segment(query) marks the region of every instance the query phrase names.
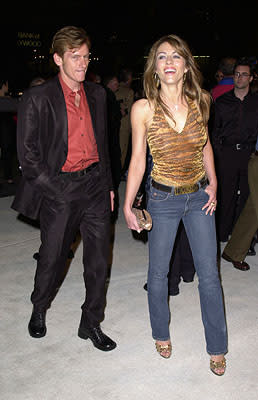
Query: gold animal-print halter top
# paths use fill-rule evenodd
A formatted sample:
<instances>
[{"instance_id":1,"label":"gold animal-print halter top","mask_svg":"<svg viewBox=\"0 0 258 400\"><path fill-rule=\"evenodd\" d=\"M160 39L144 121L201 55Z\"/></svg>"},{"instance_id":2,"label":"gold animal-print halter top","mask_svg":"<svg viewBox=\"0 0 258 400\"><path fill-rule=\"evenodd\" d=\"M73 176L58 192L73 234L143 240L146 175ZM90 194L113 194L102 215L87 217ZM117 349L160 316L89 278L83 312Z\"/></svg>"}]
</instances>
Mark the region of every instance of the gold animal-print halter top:
<instances>
[{"instance_id":1,"label":"gold animal-print halter top","mask_svg":"<svg viewBox=\"0 0 258 400\"><path fill-rule=\"evenodd\" d=\"M207 140L207 132L203 123L202 118L196 104L192 101L188 99L188 112L184 128L179 134L168 122L160 105L155 110L152 123L147 132L147 140L153 160L153 167L151 175L155 181L169 186L178 186L196 183L205 176L203 160L203 148Z\"/></svg>"}]
</instances>

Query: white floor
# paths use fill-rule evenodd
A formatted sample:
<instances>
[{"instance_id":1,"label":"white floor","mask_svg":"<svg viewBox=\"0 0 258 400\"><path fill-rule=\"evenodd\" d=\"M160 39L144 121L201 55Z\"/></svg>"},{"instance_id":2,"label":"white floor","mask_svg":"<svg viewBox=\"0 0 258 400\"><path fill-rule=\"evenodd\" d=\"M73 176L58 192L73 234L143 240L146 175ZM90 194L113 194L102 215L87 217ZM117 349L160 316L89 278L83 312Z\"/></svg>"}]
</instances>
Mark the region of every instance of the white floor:
<instances>
[{"instance_id":1,"label":"white floor","mask_svg":"<svg viewBox=\"0 0 258 400\"><path fill-rule=\"evenodd\" d=\"M170 302L172 314L171 333L173 344L173 356L168 360L162 359L156 352L150 329L146 292L142 289L146 279L148 258L147 244L135 239L126 226L121 212L116 227L111 279L107 299L106 317L102 325L103 330L117 342L118 348L107 354L94 348L91 342L78 339L77 332L84 292L82 273L82 247L78 247L65 280L47 315L47 336L41 339L33 339L28 335L27 326L31 311L30 294L32 289L36 263L32 256L39 246L39 229L17 219L17 214L9 208L13 197L0 198L0 299L0 399L7 400L168 400L258 400L257 372L258 368L258 255L246 258L252 268L247 272L238 271L229 263L222 261L221 271L227 318L229 341L229 352L226 357L228 365L226 373L223 377L217 377L209 371L209 358L205 351L205 344L200 312L197 279L192 283L180 283L180 295L171 298ZM123 181L120 190L122 204L125 185Z\"/></svg>"}]
</instances>

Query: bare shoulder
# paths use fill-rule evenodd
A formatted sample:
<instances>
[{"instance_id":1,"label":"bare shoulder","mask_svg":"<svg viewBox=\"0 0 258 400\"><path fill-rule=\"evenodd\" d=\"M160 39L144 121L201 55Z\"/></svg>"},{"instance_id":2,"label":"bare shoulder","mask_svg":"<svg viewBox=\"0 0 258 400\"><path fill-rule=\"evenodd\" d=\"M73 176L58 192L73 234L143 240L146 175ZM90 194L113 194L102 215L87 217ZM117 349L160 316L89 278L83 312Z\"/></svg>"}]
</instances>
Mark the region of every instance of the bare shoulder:
<instances>
[{"instance_id":1,"label":"bare shoulder","mask_svg":"<svg viewBox=\"0 0 258 400\"><path fill-rule=\"evenodd\" d=\"M149 101L147 99L143 98L144 99L140 99L135 102L134 103L132 109L132 113L139 118L146 124L152 119L153 113L153 108Z\"/></svg>"},{"instance_id":2,"label":"bare shoulder","mask_svg":"<svg viewBox=\"0 0 258 400\"><path fill-rule=\"evenodd\" d=\"M133 109L137 112L145 112L147 111L149 107L149 103L147 99L143 98L141 99L140 99L134 102L133 107Z\"/></svg>"}]
</instances>

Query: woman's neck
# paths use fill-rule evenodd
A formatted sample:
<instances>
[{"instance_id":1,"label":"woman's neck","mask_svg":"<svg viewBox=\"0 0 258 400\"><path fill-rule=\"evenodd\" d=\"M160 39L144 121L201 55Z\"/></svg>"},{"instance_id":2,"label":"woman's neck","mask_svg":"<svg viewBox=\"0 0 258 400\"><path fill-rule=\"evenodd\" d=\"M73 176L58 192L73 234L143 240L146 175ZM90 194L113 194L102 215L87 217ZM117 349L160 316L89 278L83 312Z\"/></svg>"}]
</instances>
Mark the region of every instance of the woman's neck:
<instances>
[{"instance_id":1,"label":"woman's neck","mask_svg":"<svg viewBox=\"0 0 258 400\"><path fill-rule=\"evenodd\" d=\"M182 90L171 90L161 89L160 92L160 96L164 103L170 108L174 110L178 110L180 107L181 106L186 106L187 104L185 100L183 95Z\"/></svg>"}]
</instances>

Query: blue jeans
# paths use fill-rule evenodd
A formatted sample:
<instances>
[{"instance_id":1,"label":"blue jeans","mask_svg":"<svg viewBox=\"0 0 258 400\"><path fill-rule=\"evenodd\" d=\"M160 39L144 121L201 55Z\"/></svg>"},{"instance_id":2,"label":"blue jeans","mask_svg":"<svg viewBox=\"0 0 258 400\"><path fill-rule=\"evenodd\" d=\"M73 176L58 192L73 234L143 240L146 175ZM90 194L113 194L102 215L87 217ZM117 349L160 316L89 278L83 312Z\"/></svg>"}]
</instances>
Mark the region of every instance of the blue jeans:
<instances>
[{"instance_id":1,"label":"blue jeans","mask_svg":"<svg viewBox=\"0 0 258 400\"><path fill-rule=\"evenodd\" d=\"M186 194L176 195L157 190L150 184L148 195L148 208L153 220L153 227L149 234L149 260L148 283L148 300L153 339L163 341L170 339L169 329L170 315L168 301L168 274L171 255L179 223L182 218L189 241L199 282L199 292L202 316L208 353L214 355L227 353L227 332L225 319L221 285L218 273L217 260L217 249L215 223L214 215L206 215L202 208L208 199L208 195L202 187L197 192Z\"/></svg>"}]
</instances>

